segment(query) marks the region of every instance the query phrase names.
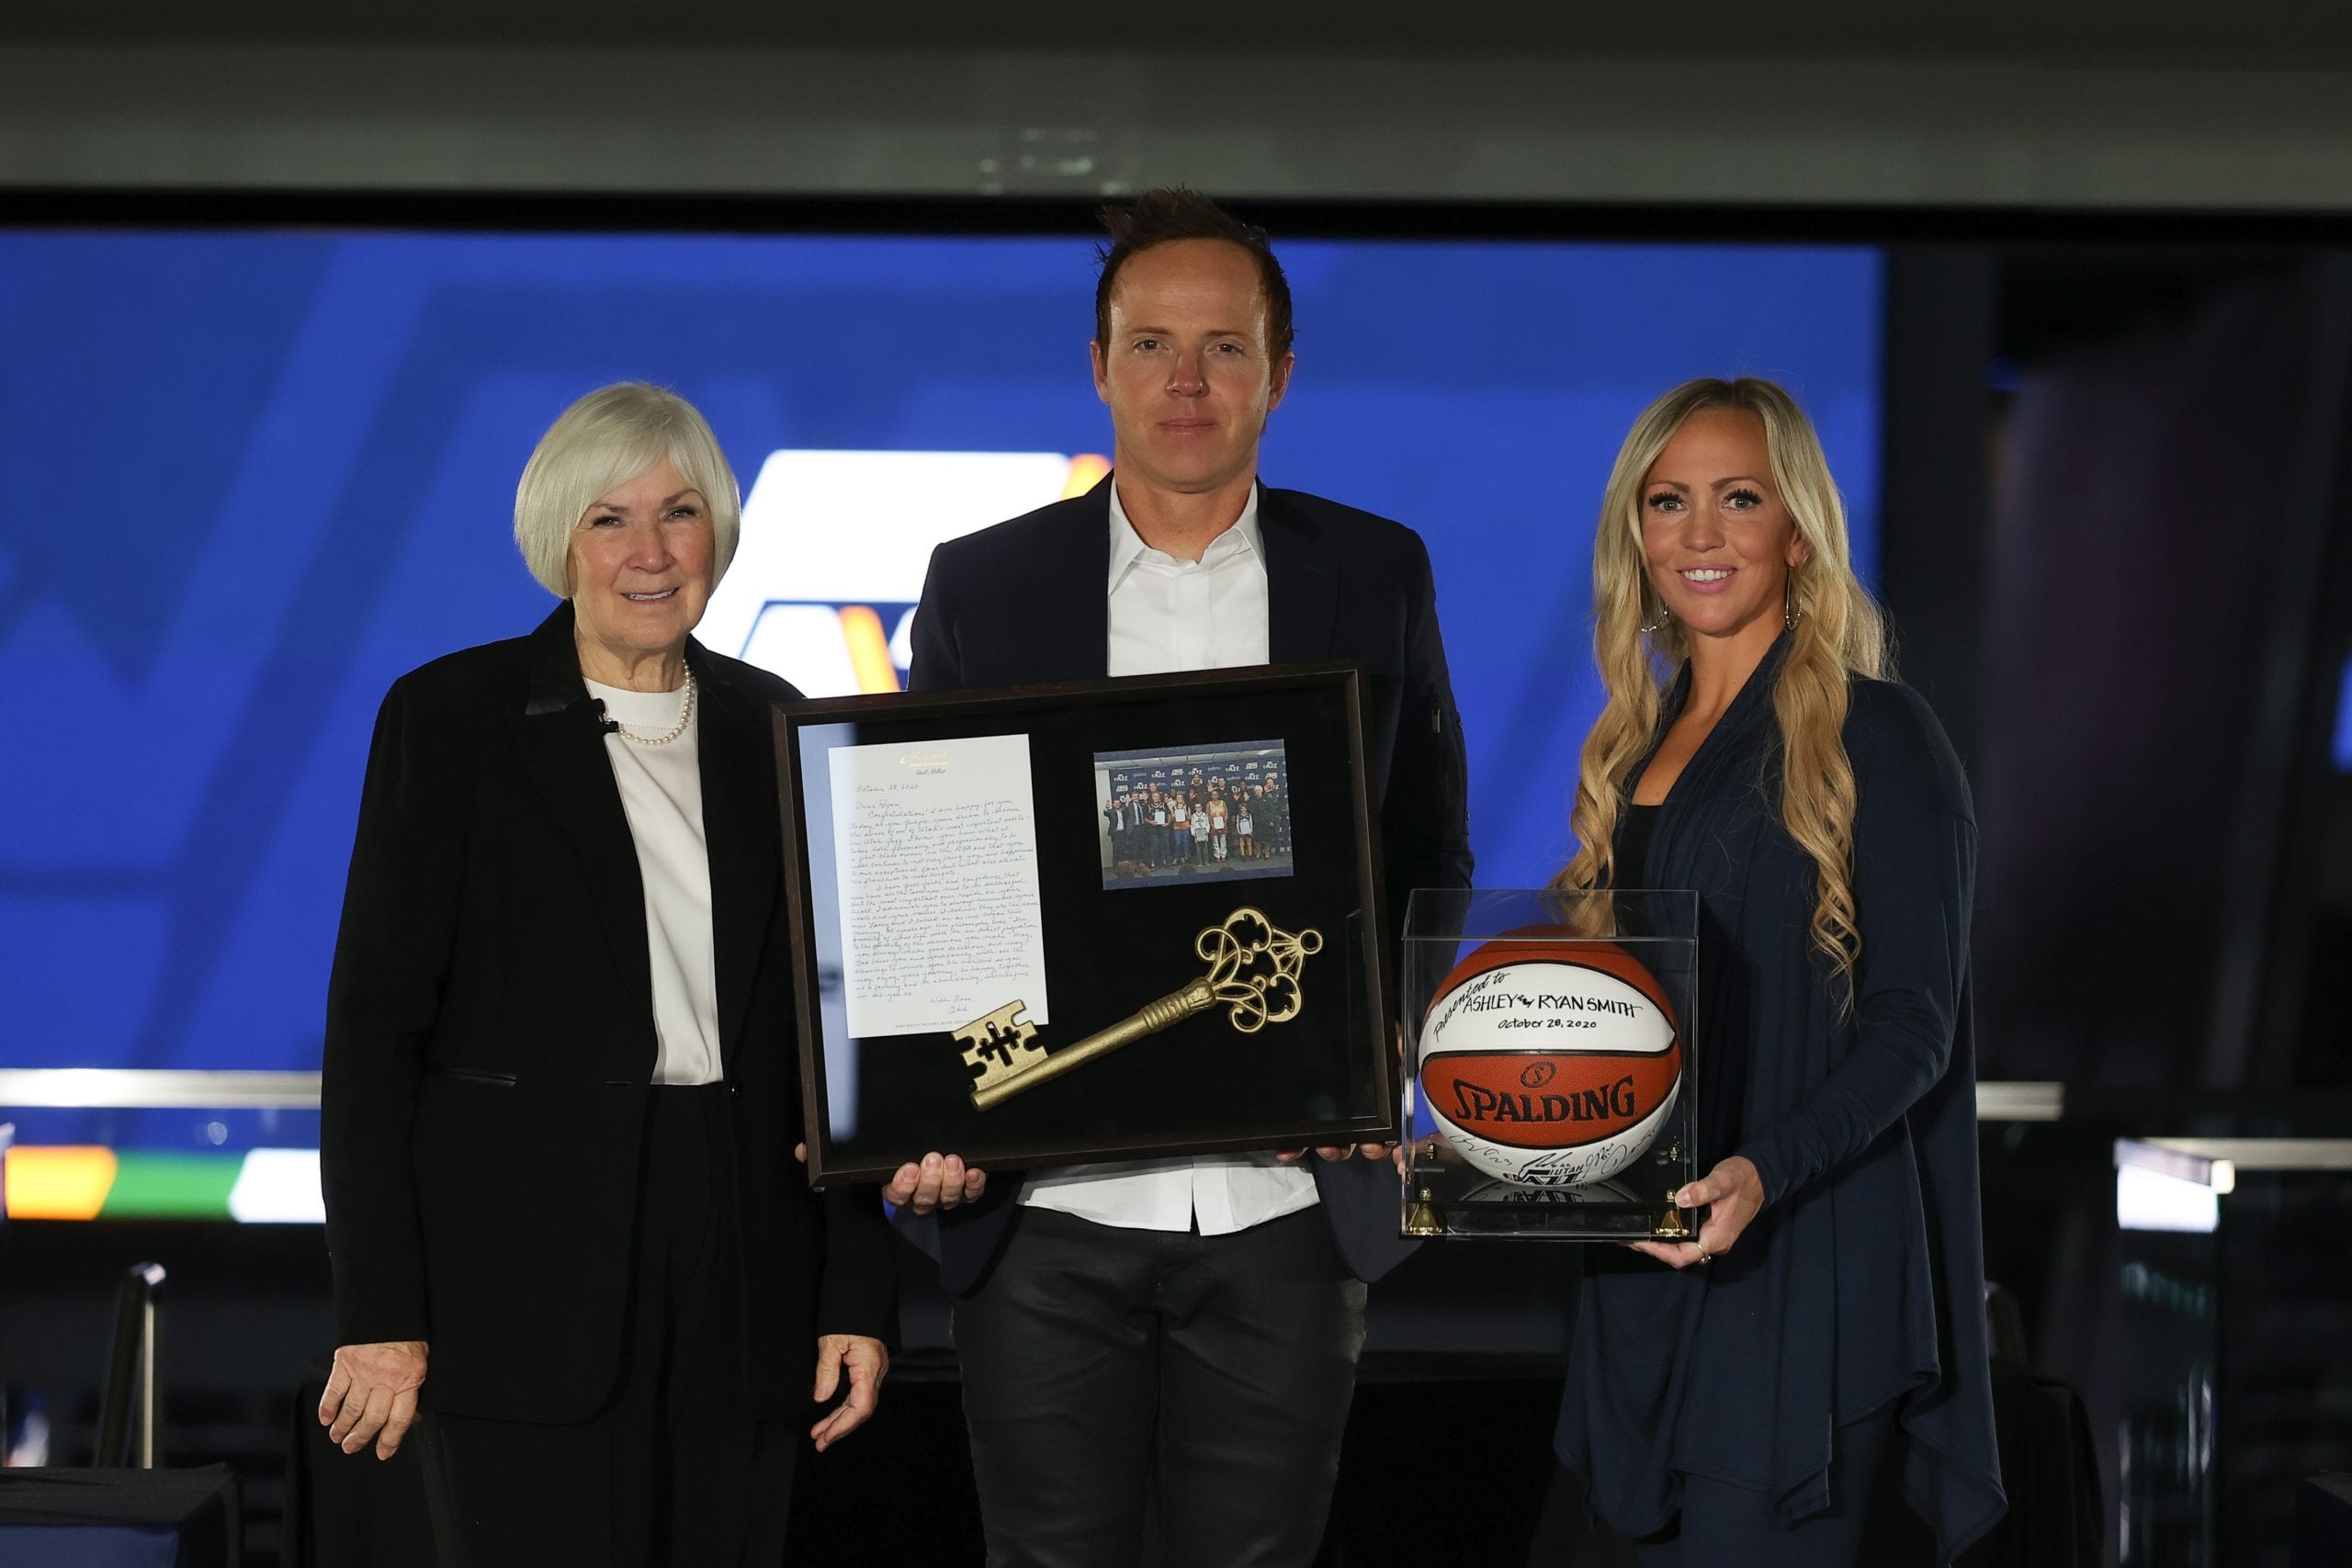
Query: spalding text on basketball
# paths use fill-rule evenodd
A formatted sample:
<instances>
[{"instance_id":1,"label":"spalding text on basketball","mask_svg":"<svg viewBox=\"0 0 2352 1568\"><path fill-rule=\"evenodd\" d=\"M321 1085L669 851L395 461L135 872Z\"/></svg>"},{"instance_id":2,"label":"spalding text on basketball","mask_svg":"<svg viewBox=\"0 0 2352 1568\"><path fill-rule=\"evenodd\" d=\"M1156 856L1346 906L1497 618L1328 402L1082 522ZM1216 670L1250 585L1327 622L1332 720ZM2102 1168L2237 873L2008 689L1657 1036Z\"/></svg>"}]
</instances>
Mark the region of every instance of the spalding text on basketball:
<instances>
[{"instance_id":1,"label":"spalding text on basketball","mask_svg":"<svg viewBox=\"0 0 2352 1568\"><path fill-rule=\"evenodd\" d=\"M1629 1074L1610 1084L1585 1089L1573 1094L1536 1094L1506 1092L1458 1080L1453 1086L1457 1105L1457 1120L1464 1122L1556 1122L1632 1118L1638 1111L1633 1076Z\"/></svg>"}]
</instances>

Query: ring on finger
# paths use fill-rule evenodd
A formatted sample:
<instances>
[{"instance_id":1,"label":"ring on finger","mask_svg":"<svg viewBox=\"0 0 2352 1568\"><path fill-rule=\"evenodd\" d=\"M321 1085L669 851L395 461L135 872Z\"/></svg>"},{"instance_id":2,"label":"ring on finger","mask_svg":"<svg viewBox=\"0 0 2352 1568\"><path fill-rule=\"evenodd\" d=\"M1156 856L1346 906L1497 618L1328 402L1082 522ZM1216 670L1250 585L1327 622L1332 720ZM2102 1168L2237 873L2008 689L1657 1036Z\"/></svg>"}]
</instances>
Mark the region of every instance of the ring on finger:
<instances>
[{"instance_id":1,"label":"ring on finger","mask_svg":"<svg viewBox=\"0 0 2352 1568\"><path fill-rule=\"evenodd\" d=\"M1712 1262L1712 1255L1704 1246L1703 1241L1694 1241L1693 1245L1697 1247L1699 1255L1698 1261L1700 1265L1704 1266Z\"/></svg>"}]
</instances>

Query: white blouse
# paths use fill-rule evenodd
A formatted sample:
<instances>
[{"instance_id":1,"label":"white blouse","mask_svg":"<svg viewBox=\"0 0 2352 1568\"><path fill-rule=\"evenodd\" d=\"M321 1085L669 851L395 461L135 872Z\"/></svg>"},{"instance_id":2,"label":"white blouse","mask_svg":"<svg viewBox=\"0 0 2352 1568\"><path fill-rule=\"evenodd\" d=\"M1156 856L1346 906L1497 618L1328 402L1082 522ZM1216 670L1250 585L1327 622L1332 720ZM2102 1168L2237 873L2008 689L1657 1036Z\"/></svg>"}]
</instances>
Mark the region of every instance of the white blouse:
<instances>
[{"instance_id":1,"label":"white blouse","mask_svg":"<svg viewBox=\"0 0 2352 1568\"><path fill-rule=\"evenodd\" d=\"M717 1008L711 887L699 782L698 716L675 739L658 747L644 746L616 731L604 739L636 849L643 885L658 1053L653 1082L690 1086L719 1081L723 1075ZM605 715L642 739L669 734L684 716L685 688L662 694L629 691L588 681L587 692L604 705Z\"/></svg>"}]
</instances>

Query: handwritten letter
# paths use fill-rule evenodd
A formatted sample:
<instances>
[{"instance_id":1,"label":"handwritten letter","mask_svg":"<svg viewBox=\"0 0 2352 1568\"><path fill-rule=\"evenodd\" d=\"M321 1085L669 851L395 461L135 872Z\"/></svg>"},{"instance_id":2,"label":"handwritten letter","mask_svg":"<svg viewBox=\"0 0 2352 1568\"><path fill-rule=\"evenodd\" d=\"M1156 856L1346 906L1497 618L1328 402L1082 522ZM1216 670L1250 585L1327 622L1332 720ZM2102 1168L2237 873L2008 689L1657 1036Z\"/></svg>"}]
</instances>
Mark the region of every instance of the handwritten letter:
<instances>
[{"instance_id":1,"label":"handwritten letter","mask_svg":"<svg viewBox=\"0 0 2352 1568\"><path fill-rule=\"evenodd\" d=\"M1025 1001L1032 1022L1048 1022L1027 736L1012 735L928 742L838 747L829 752L849 1032L854 1037L948 1032L1016 998Z\"/></svg>"}]
</instances>

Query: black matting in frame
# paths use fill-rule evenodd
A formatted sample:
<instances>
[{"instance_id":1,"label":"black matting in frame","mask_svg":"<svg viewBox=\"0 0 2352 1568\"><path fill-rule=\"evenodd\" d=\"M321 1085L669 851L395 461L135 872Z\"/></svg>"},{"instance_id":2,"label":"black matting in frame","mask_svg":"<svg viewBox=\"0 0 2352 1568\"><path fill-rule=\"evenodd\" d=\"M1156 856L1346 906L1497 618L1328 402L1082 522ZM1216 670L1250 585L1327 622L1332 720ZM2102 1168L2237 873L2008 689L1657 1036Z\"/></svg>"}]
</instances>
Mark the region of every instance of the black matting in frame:
<instances>
[{"instance_id":1,"label":"black matting in frame","mask_svg":"<svg viewBox=\"0 0 2352 1568\"><path fill-rule=\"evenodd\" d=\"M1282 1148L1396 1136L1396 1063L1382 958L1377 828L1366 790L1361 667L1333 662L968 692L828 699L782 705L775 712L786 892L801 1026L800 1059L811 1181L873 1179L934 1148L991 1166ZM1026 737L1035 827L1037 882L1050 1016L1034 1042L1052 1053L1121 1020L1207 972L1195 940L1241 908L1255 908L1283 932L1319 931L1323 944L1300 968L1304 1004L1295 1019L1242 1033L1221 1004L980 1111L970 1096L978 1074L952 1032L851 1037L839 959L839 886L834 866L829 754L836 746L911 744L1012 735ZM1288 876L1177 879L1144 889L1104 886L1095 778L1099 756L1226 746L1239 739L1280 743L1290 801ZM975 1019L1012 997L975 1007Z\"/></svg>"}]
</instances>

